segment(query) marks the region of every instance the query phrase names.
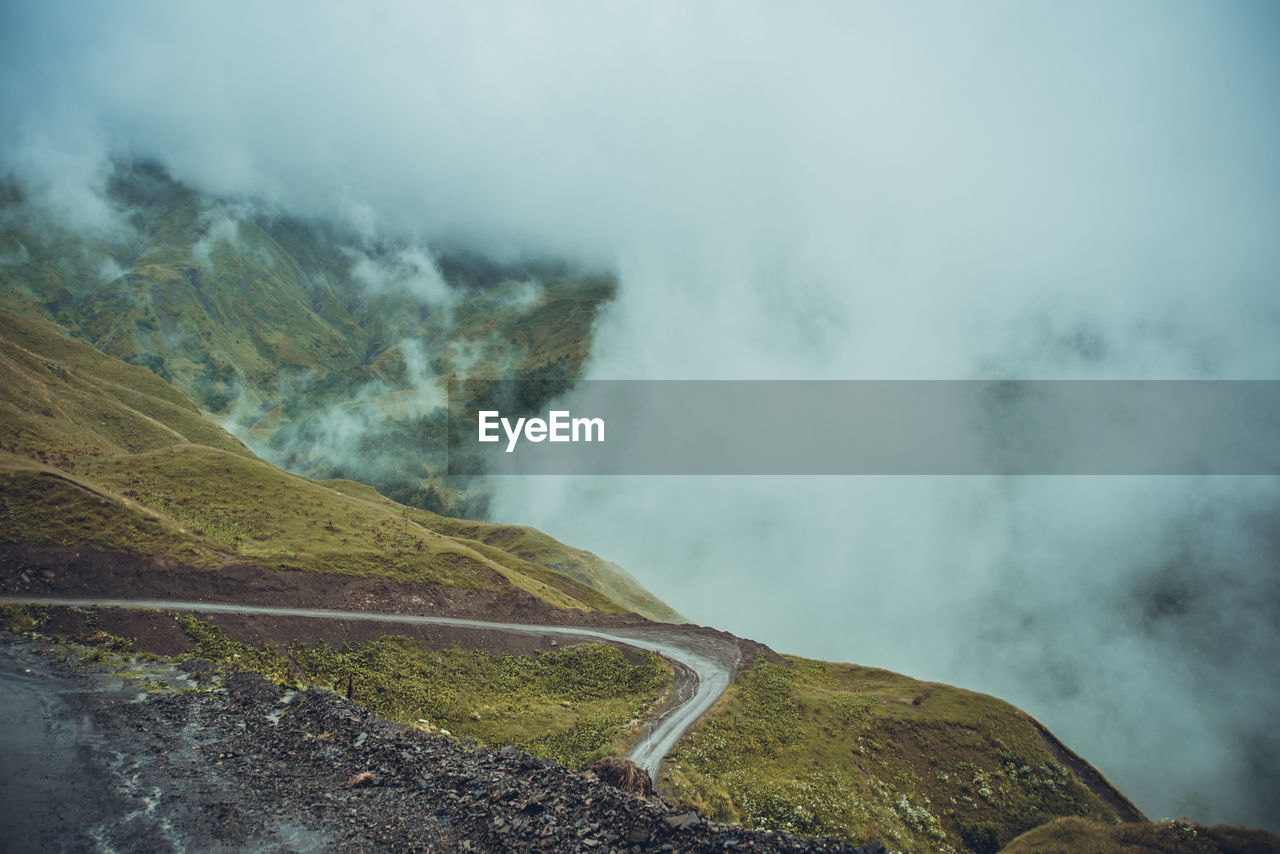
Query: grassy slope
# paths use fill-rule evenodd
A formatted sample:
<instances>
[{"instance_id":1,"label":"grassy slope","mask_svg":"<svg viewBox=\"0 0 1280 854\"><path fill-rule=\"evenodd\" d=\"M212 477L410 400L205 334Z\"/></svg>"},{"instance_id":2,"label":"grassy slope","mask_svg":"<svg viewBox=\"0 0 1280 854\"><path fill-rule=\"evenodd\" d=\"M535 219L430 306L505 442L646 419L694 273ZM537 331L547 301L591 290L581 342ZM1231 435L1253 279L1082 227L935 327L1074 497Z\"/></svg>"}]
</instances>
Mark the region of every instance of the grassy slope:
<instances>
[{"instance_id":1,"label":"grassy slope","mask_svg":"<svg viewBox=\"0 0 1280 854\"><path fill-rule=\"evenodd\" d=\"M194 655L258 670L281 684L321 685L345 694L388 719L431 730L444 729L456 736L473 738L495 750L509 744L577 770L604 756L620 755L639 732L638 722L671 682L671 668L656 654L644 654L640 662L631 664L617 648L600 644L576 645L530 658L492 655L483 651L431 650L408 638L391 636L353 646L333 647L292 645L283 650L250 647L227 640L218 628L186 615L178 620L195 644Z\"/></svg>"},{"instance_id":2,"label":"grassy slope","mask_svg":"<svg viewBox=\"0 0 1280 854\"><path fill-rule=\"evenodd\" d=\"M204 420L191 402L148 370L109 359L85 344L63 338L58 330L0 311L0 424L2 428L0 541L55 545L89 543L171 557L191 565L214 567L231 558L273 567L358 575L378 575L483 590L521 588L555 605L615 612L625 610L606 595L566 576L497 549L442 534L423 524L434 517L396 504L366 488L350 492L281 471L251 455L237 440Z\"/></svg>"},{"instance_id":3,"label":"grassy slope","mask_svg":"<svg viewBox=\"0 0 1280 854\"><path fill-rule=\"evenodd\" d=\"M1002 854L1272 854L1280 850L1280 837L1267 831L1219 825L1205 826L1183 821L1172 821L1119 825L1109 825L1080 818L1064 818L1046 824L1017 837L1002 850Z\"/></svg>"},{"instance_id":4,"label":"grassy slope","mask_svg":"<svg viewBox=\"0 0 1280 854\"><path fill-rule=\"evenodd\" d=\"M663 621L680 622L684 619L671 608L646 591L620 566L603 560L592 553L566 546L534 528L453 519L429 514L424 511L411 510L410 515L432 529L469 543L482 552L500 551L527 562L546 567L575 579L640 612Z\"/></svg>"},{"instance_id":5,"label":"grassy slope","mask_svg":"<svg viewBox=\"0 0 1280 854\"><path fill-rule=\"evenodd\" d=\"M195 443L232 454L253 456L240 442L206 420L189 399L147 369L108 358L80 342L68 340L46 325L26 322L5 311L0 327L4 348L0 355L4 381L0 388L0 435L7 451L19 450L40 459L150 451L180 442Z\"/></svg>"},{"instance_id":6,"label":"grassy slope","mask_svg":"<svg viewBox=\"0 0 1280 854\"><path fill-rule=\"evenodd\" d=\"M1114 823L1116 814L1055 759L1030 717L996 698L871 668L791 658L788 667L766 662L740 675L729 691L669 758L662 786L676 798L689 801L714 815L755 825L863 842L879 838L910 850L993 852L1020 833L1058 816L1081 816Z\"/></svg>"}]
</instances>

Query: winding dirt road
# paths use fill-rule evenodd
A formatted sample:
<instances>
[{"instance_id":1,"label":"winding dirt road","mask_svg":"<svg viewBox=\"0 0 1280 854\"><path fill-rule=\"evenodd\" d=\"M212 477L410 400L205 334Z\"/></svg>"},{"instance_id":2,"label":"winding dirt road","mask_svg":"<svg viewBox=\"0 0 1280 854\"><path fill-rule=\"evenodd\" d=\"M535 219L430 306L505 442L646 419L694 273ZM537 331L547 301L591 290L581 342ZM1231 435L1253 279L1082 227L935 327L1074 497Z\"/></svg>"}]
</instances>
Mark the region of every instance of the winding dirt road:
<instances>
[{"instance_id":1,"label":"winding dirt road","mask_svg":"<svg viewBox=\"0 0 1280 854\"><path fill-rule=\"evenodd\" d=\"M272 606L163 600L1 596L0 604L41 604L80 607L159 609L212 613L242 614L448 626L578 641L587 640L621 644L660 654L675 664L676 678L673 686L677 702L650 721L628 755L656 780L664 756L707 709L708 710L728 687L742 655L738 646L727 638L689 632L685 628L658 624L638 627L594 628L495 622L472 619Z\"/></svg>"}]
</instances>

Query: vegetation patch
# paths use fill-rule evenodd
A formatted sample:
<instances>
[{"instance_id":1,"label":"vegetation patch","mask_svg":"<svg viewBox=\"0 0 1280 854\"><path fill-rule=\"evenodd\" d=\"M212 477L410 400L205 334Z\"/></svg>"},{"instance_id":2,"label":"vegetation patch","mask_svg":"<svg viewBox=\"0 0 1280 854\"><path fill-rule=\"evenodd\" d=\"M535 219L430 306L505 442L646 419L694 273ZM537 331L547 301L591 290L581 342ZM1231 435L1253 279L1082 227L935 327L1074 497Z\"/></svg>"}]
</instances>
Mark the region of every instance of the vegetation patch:
<instances>
[{"instance_id":1,"label":"vegetation patch","mask_svg":"<svg viewBox=\"0 0 1280 854\"><path fill-rule=\"evenodd\" d=\"M1025 833L1012 841L1002 850L1002 854L1270 854L1280 849L1280 837L1263 830L1220 825L1210 826L1200 825L1183 819L1118 825L1078 818L1061 818Z\"/></svg>"},{"instance_id":2,"label":"vegetation patch","mask_svg":"<svg viewBox=\"0 0 1280 854\"><path fill-rule=\"evenodd\" d=\"M354 646L292 645L285 648L259 648L229 640L221 629L187 614L176 617L194 645L193 655L219 662L222 668L243 668L257 671L273 681L289 686L318 685L333 689L386 718L433 731L446 730L454 736L471 738L493 749L511 745L577 770L600 758L620 754L639 732L639 721L667 688L673 676L670 666L657 654L643 653L641 663L633 664L615 647L605 644L575 645L529 658L458 649L431 650L406 637L388 636Z\"/></svg>"},{"instance_id":3,"label":"vegetation patch","mask_svg":"<svg viewBox=\"0 0 1280 854\"><path fill-rule=\"evenodd\" d=\"M0 609L0 628L18 634L33 634L49 619L49 606L34 604L1 604Z\"/></svg>"},{"instance_id":4,"label":"vegetation patch","mask_svg":"<svg viewBox=\"0 0 1280 854\"><path fill-rule=\"evenodd\" d=\"M998 699L937 684L923 683L883 670L788 657L785 666L764 661L741 674L727 693L669 757L661 783L665 792L721 819L807 835L831 836L855 843L881 839L909 850L993 852L1020 833L1055 817L1069 815L1115 822L1116 815L1052 756L1030 717Z\"/></svg>"},{"instance_id":5,"label":"vegetation patch","mask_svg":"<svg viewBox=\"0 0 1280 854\"><path fill-rule=\"evenodd\" d=\"M220 556L198 539L184 534L172 520L148 512L135 503L123 501L100 487L48 470L15 468L6 470L0 464L0 542L58 546L92 543L106 548L171 556L193 567L214 565Z\"/></svg>"}]
</instances>

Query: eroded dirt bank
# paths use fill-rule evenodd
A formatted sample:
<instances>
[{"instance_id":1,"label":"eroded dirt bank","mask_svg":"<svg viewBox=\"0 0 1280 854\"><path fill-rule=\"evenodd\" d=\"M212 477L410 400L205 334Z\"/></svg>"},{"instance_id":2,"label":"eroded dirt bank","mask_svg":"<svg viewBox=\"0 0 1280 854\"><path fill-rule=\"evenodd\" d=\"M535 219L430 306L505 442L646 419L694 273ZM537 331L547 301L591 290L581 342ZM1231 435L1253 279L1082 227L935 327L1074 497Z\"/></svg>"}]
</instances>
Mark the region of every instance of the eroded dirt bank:
<instances>
[{"instance_id":1,"label":"eroded dirt bank","mask_svg":"<svg viewBox=\"0 0 1280 854\"><path fill-rule=\"evenodd\" d=\"M518 589L504 593L465 590L433 584L405 582L383 577L363 577L268 568L248 563L228 563L216 569L194 568L166 559L89 546L35 546L0 543L0 589L11 594L59 596L95 595L125 598L161 597L215 602L375 611L382 613L474 617L497 621L578 625L636 625L650 622L637 614L617 615L558 608Z\"/></svg>"},{"instance_id":2,"label":"eroded dirt bank","mask_svg":"<svg viewBox=\"0 0 1280 854\"><path fill-rule=\"evenodd\" d=\"M751 668L758 654L779 662L778 655L763 644L706 627L661 625L635 614L614 614L558 608L520 590L501 594L375 578L272 569L249 564L231 563L215 570L190 567L172 561L89 546L35 546L0 543L0 594L56 598L158 599L375 612L379 613L480 619L485 621L609 628L660 626L689 634L724 639L740 649L739 669ZM238 626L228 620L228 630L242 628L260 642L279 643L302 642L316 630L297 623L270 625L260 619L251 626ZM365 628L351 627L352 636L364 636ZM498 646L484 648L501 649L502 639L487 638ZM319 631L346 631L332 626ZM331 643L339 638L327 635L324 639ZM470 644L459 637L462 647Z\"/></svg>"},{"instance_id":3,"label":"eroded dirt bank","mask_svg":"<svg viewBox=\"0 0 1280 854\"><path fill-rule=\"evenodd\" d=\"M288 694L251 673L231 677L224 693L142 693L135 682L68 666L50 648L0 635L0 692L9 729L0 752L4 799L0 838L6 852L113 849L120 852L205 851L721 851L725 850L854 852L851 846L704 822L662 803L636 798L602 783L512 751L497 755L388 723L329 691ZM161 678L178 687L195 685L186 673L170 667Z\"/></svg>"}]
</instances>

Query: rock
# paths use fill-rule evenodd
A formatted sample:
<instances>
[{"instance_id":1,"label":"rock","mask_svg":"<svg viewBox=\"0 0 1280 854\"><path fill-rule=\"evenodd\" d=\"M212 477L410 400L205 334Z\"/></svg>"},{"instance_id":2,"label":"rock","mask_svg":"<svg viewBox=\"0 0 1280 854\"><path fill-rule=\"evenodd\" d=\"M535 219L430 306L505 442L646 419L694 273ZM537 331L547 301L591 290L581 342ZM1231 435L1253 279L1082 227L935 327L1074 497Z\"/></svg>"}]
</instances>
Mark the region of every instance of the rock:
<instances>
[{"instance_id":1,"label":"rock","mask_svg":"<svg viewBox=\"0 0 1280 854\"><path fill-rule=\"evenodd\" d=\"M250 671L243 671L230 676L225 682L225 687L231 696L247 704L276 704L284 697L284 689L268 681L258 673Z\"/></svg>"},{"instance_id":2,"label":"rock","mask_svg":"<svg viewBox=\"0 0 1280 854\"><path fill-rule=\"evenodd\" d=\"M196 657L181 662L177 665L178 669L190 675L198 681L208 677L216 671L216 666L213 661L203 658Z\"/></svg>"},{"instance_id":3,"label":"rock","mask_svg":"<svg viewBox=\"0 0 1280 854\"><path fill-rule=\"evenodd\" d=\"M360 788L375 785L377 781L376 777L372 772L364 771L352 776L346 781L345 788Z\"/></svg>"},{"instance_id":4,"label":"rock","mask_svg":"<svg viewBox=\"0 0 1280 854\"><path fill-rule=\"evenodd\" d=\"M650 775L632 760L619 757L607 757L594 763L588 768L597 778L626 792L648 798L653 797L655 793Z\"/></svg>"},{"instance_id":5,"label":"rock","mask_svg":"<svg viewBox=\"0 0 1280 854\"><path fill-rule=\"evenodd\" d=\"M667 816L662 819L663 823L669 828L676 830L680 830L695 826L699 823L700 819L696 812L689 812L689 813Z\"/></svg>"}]
</instances>

